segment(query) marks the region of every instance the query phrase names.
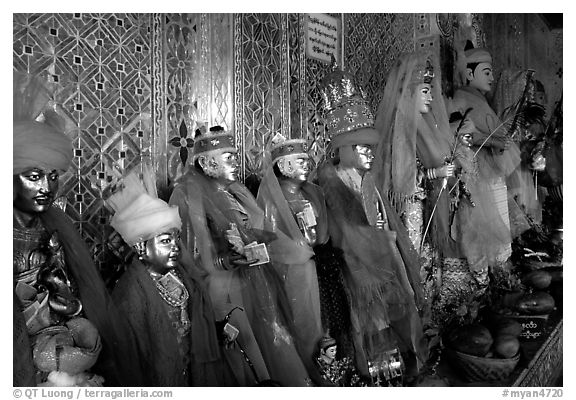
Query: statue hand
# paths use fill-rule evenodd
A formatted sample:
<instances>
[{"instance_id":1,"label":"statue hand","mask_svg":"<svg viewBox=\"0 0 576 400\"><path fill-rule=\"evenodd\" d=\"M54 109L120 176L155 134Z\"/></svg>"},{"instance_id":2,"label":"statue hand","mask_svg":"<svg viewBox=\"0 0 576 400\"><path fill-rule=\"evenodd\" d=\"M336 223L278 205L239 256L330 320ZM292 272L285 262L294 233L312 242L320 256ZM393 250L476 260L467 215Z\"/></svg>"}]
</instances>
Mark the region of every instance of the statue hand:
<instances>
[{"instance_id":1,"label":"statue hand","mask_svg":"<svg viewBox=\"0 0 576 400\"><path fill-rule=\"evenodd\" d=\"M463 145L467 147L471 147L473 143L473 137L471 133L464 133L460 135L460 141Z\"/></svg>"},{"instance_id":2,"label":"statue hand","mask_svg":"<svg viewBox=\"0 0 576 400\"><path fill-rule=\"evenodd\" d=\"M436 177L439 178L450 177L454 176L455 167L456 166L452 163L445 165L442 167L434 169L436 170Z\"/></svg>"},{"instance_id":3,"label":"statue hand","mask_svg":"<svg viewBox=\"0 0 576 400\"><path fill-rule=\"evenodd\" d=\"M227 240L232 246L233 250L237 253L241 254L244 250L244 244L242 239L237 229L229 229L231 230L226 230L225 235L225 236Z\"/></svg>"},{"instance_id":4,"label":"statue hand","mask_svg":"<svg viewBox=\"0 0 576 400\"><path fill-rule=\"evenodd\" d=\"M531 169L535 170L540 172L545 170L546 166L546 159L541 153L537 153L532 159L531 166L530 164Z\"/></svg>"},{"instance_id":5,"label":"statue hand","mask_svg":"<svg viewBox=\"0 0 576 400\"><path fill-rule=\"evenodd\" d=\"M253 259L249 260L243 255L236 253L234 253L226 257L227 261L227 264L231 266L231 270L242 266L248 266L253 264L257 262L259 260L255 260Z\"/></svg>"}]
</instances>

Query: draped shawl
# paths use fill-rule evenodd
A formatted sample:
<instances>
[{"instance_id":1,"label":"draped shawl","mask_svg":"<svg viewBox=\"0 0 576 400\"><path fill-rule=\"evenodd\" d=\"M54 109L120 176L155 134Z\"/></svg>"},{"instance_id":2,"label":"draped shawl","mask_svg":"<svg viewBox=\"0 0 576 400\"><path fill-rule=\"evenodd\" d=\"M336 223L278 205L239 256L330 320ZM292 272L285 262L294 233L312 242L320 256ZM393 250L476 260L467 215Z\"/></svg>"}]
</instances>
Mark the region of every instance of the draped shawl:
<instances>
[{"instance_id":1,"label":"draped shawl","mask_svg":"<svg viewBox=\"0 0 576 400\"><path fill-rule=\"evenodd\" d=\"M251 346L250 358L257 368L260 380L269 377L286 385L297 386L304 384L307 374L293 344L290 308L280 280L267 264L256 267L241 267L234 270L222 270L215 262L217 257L230 253L229 244L225 237L226 230L230 229L230 223L235 223L244 243L255 241L266 244L271 262L288 263L292 257L300 257L301 247L282 232L272 232L264 229L264 213L259 207L254 197L245 186L238 182L233 182L225 190L220 190L213 179L206 176L192 166L179 180L170 199L170 204L177 204L182 218L182 236L189 249L195 249L200 256L201 265L209 274L209 286L214 306L220 319L231 307L225 306L231 302L246 308L246 314L243 320L233 319L245 314L234 313L232 321L239 326L244 346ZM244 211L248 219L248 224L240 217ZM235 209L234 202L241 206L242 213ZM265 361L266 367L261 367Z\"/></svg>"},{"instance_id":2,"label":"draped shawl","mask_svg":"<svg viewBox=\"0 0 576 400\"><path fill-rule=\"evenodd\" d=\"M295 327L295 335L299 340L300 352L310 374L317 374L317 369L313 361L317 348L317 344L322 335L319 286L313 249L309 246L300 229L285 197L272 167L266 173L259 187L257 202L264 211L265 217L264 227L268 230L285 233L299 248L300 250L285 254L280 258L276 255L273 265L282 280L291 305L292 316ZM304 182L301 188L304 197L313 204L316 215L316 226L317 244L325 244L328 239L326 207L324 198L320 188L316 185L309 182ZM315 380L320 380L319 376L314 376Z\"/></svg>"},{"instance_id":3,"label":"draped shawl","mask_svg":"<svg viewBox=\"0 0 576 400\"><path fill-rule=\"evenodd\" d=\"M417 255L411 244L408 234L400 219L385 197L382 199L388 219L390 230L379 230L369 224L361 200L358 195L348 188L338 176L334 166L327 162L319 167L318 178L327 201L329 224L329 232L334 245L343 251L346 264L344 268L345 284L349 292L351 310L356 322L356 328L368 335L373 335L390 325L402 341L404 346L416 354L422 363L426 358L425 351L422 347L422 338L421 323L417 308L425 303L419 275L420 268Z\"/></svg>"}]
</instances>

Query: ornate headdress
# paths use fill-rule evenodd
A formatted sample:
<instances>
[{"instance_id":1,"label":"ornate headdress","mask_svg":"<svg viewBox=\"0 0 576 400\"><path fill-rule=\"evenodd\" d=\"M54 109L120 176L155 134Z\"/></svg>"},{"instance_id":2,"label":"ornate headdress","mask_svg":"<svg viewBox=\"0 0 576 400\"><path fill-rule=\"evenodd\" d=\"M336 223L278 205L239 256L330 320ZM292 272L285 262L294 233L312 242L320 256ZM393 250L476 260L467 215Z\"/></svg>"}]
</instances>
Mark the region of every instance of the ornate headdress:
<instances>
[{"instance_id":1,"label":"ornate headdress","mask_svg":"<svg viewBox=\"0 0 576 400\"><path fill-rule=\"evenodd\" d=\"M164 201L157 198L154 176L148 166L144 164L143 169L144 184L139 178L137 168L128 174L122 181L123 188L105 201L116 212L109 223L121 235L125 242L131 246L139 242L148 240L172 228L181 229L181 220L177 206L170 206Z\"/></svg>"},{"instance_id":2,"label":"ornate headdress","mask_svg":"<svg viewBox=\"0 0 576 400\"><path fill-rule=\"evenodd\" d=\"M276 163L280 158L288 156L293 156L308 157L308 145L306 139L288 139L284 138L281 134L276 134L272 140L271 155L272 160L272 164Z\"/></svg>"},{"instance_id":3,"label":"ornate headdress","mask_svg":"<svg viewBox=\"0 0 576 400\"><path fill-rule=\"evenodd\" d=\"M434 70L432 62L430 56L427 56L424 63L419 63L413 71L411 79L411 83L415 84L419 84L424 83L428 84L432 83L434 76Z\"/></svg>"},{"instance_id":4,"label":"ornate headdress","mask_svg":"<svg viewBox=\"0 0 576 400\"><path fill-rule=\"evenodd\" d=\"M328 136L334 149L349 144L378 144L378 133L374 129L374 115L368 104L361 88L357 83L354 76L338 68L334 58L332 64L332 71L322 80L320 84Z\"/></svg>"},{"instance_id":5,"label":"ornate headdress","mask_svg":"<svg viewBox=\"0 0 576 400\"><path fill-rule=\"evenodd\" d=\"M193 149L193 161L195 162L200 155L209 154L215 151L219 151L236 152L234 134L226 132L222 126L212 126L207 133L205 127L200 128L195 130L195 141Z\"/></svg>"},{"instance_id":6,"label":"ornate headdress","mask_svg":"<svg viewBox=\"0 0 576 400\"><path fill-rule=\"evenodd\" d=\"M36 76L14 72L13 77L13 174L18 174L30 168L37 167L49 170L67 170L73 155L71 140L64 133L64 121L56 112L56 105L51 101L50 94L40 78Z\"/></svg>"}]
</instances>

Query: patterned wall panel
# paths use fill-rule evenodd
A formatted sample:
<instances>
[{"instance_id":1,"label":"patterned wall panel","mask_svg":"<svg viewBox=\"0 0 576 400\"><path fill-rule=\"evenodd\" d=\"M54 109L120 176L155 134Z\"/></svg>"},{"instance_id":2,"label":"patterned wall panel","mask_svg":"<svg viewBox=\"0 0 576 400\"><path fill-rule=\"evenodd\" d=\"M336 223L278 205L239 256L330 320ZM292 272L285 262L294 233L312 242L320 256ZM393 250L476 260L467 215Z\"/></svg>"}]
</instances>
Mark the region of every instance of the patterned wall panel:
<instances>
[{"instance_id":1,"label":"patterned wall panel","mask_svg":"<svg viewBox=\"0 0 576 400\"><path fill-rule=\"evenodd\" d=\"M402 53L414 51L414 14L345 14L344 50L346 69L357 76L366 94L372 108L376 111L381 99L387 75L394 62Z\"/></svg>"},{"instance_id":2,"label":"patterned wall panel","mask_svg":"<svg viewBox=\"0 0 576 400\"><path fill-rule=\"evenodd\" d=\"M289 14L288 19L289 39L288 37L289 60L289 88L290 138L307 138L307 120L305 111L306 103L306 56L305 51L306 29L304 14Z\"/></svg>"},{"instance_id":3,"label":"patterned wall panel","mask_svg":"<svg viewBox=\"0 0 576 400\"><path fill-rule=\"evenodd\" d=\"M242 178L251 182L261 177L265 152L274 133L280 133L286 137L290 136L288 52L288 14L241 14L235 16L234 32L235 98L235 129L241 154Z\"/></svg>"},{"instance_id":4,"label":"patterned wall panel","mask_svg":"<svg viewBox=\"0 0 576 400\"><path fill-rule=\"evenodd\" d=\"M165 18L166 22L164 33L165 40L166 114L166 127L168 139L168 183L170 187L181 174L184 166L191 161L194 132L198 127L220 125L227 129L232 128L232 65L231 14L167 14Z\"/></svg>"},{"instance_id":5,"label":"patterned wall panel","mask_svg":"<svg viewBox=\"0 0 576 400\"><path fill-rule=\"evenodd\" d=\"M109 245L119 238L108 225L110 214L102 202L105 191L118 174L150 156L150 148L154 140L150 127L151 106L150 15L126 14L78 14L14 14L13 27L13 66L15 70L42 76L53 85L55 100L61 105L68 127L66 133L73 141L75 152L72 166L61 178L60 192L67 197L67 212L92 250L94 259L101 267L115 257Z\"/></svg>"}]
</instances>

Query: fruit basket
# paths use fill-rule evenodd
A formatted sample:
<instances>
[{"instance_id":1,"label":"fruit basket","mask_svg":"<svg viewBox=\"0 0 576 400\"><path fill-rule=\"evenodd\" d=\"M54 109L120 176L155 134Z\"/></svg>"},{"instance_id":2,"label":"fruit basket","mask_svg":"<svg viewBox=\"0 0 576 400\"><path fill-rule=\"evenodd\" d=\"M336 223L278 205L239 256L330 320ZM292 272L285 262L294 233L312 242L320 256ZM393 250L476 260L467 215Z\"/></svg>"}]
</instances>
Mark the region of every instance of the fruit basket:
<instances>
[{"instance_id":1,"label":"fruit basket","mask_svg":"<svg viewBox=\"0 0 576 400\"><path fill-rule=\"evenodd\" d=\"M467 354L447 348L446 353L453 366L459 371L463 378L470 382L485 381L503 380L509 377L516 367L520 359L520 351L513 358L502 358L480 357Z\"/></svg>"}]
</instances>

